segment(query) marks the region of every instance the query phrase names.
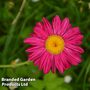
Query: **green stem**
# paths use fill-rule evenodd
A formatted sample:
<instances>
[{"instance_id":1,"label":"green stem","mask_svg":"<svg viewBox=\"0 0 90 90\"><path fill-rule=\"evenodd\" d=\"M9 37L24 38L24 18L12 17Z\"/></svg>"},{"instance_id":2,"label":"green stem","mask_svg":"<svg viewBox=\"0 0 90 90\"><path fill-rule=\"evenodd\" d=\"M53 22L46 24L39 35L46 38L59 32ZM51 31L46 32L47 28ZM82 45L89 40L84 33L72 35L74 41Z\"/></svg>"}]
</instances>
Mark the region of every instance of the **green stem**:
<instances>
[{"instance_id":1,"label":"green stem","mask_svg":"<svg viewBox=\"0 0 90 90\"><path fill-rule=\"evenodd\" d=\"M18 64L16 64L12 65L14 64L8 65L0 65L0 68L13 68L25 65L31 63L28 61L24 62Z\"/></svg>"},{"instance_id":2,"label":"green stem","mask_svg":"<svg viewBox=\"0 0 90 90\"><path fill-rule=\"evenodd\" d=\"M80 75L79 73L77 80L76 78L76 83L79 82L80 79L85 71L86 67L87 67L89 62L89 58L88 58L85 63L81 71L80 70Z\"/></svg>"},{"instance_id":3,"label":"green stem","mask_svg":"<svg viewBox=\"0 0 90 90\"><path fill-rule=\"evenodd\" d=\"M10 47L11 42L13 38L15 30L17 30L15 28L19 18L24 8L26 1L27 0L23 0L20 8L18 14L17 14L15 19L14 19L12 23L11 28L7 37L5 45L3 52L3 62L2 63L6 64L6 59L8 55L7 56L8 52L8 47Z\"/></svg>"}]
</instances>

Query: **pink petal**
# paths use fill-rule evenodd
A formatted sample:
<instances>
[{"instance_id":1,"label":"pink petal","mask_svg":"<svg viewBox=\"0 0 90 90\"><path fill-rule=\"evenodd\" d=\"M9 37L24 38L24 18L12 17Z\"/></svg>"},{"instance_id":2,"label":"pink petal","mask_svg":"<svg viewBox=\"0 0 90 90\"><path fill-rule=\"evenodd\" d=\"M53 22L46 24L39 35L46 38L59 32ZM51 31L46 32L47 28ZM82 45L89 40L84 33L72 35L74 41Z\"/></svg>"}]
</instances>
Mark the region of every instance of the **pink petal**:
<instances>
[{"instance_id":1,"label":"pink petal","mask_svg":"<svg viewBox=\"0 0 90 90\"><path fill-rule=\"evenodd\" d=\"M61 60L59 55L54 56L55 58L55 65L59 71L59 72L63 73L64 71L64 67Z\"/></svg>"},{"instance_id":2,"label":"pink petal","mask_svg":"<svg viewBox=\"0 0 90 90\"><path fill-rule=\"evenodd\" d=\"M84 53L84 51L81 47L74 45L70 44L66 44L66 47L72 50L73 51L79 52L80 53Z\"/></svg>"},{"instance_id":3,"label":"pink petal","mask_svg":"<svg viewBox=\"0 0 90 90\"><path fill-rule=\"evenodd\" d=\"M75 41L79 40L82 41L83 37L83 35L79 34L75 35L74 35L70 37L65 38L64 36L64 40L66 41L71 40L77 40Z\"/></svg>"},{"instance_id":4,"label":"pink petal","mask_svg":"<svg viewBox=\"0 0 90 90\"><path fill-rule=\"evenodd\" d=\"M64 38L68 38L78 34L81 34L80 31L79 27L75 27L70 29L63 35Z\"/></svg>"},{"instance_id":5,"label":"pink petal","mask_svg":"<svg viewBox=\"0 0 90 90\"><path fill-rule=\"evenodd\" d=\"M47 38L47 32L44 31L43 25L39 22L38 22L34 28L34 33L39 37L45 39Z\"/></svg>"},{"instance_id":6,"label":"pink petal","mask_svg":"<svg viewBox=\"0 0 90 90\"><path fill-rule=\"evenodd\" d=\"M77 34L79 35L75 35L71 37L65 39L64 37L64 40L66 45L69 44L79 45L82 44L83 35Z\"/></svg>"},{"instance_id":7,"label":"pink petal","mask_svg":"<svg viewBox=\"0 0 90 90\"><path fill-rule=\"evenodd\" d=\"M70 19L66 18L62 21L61 28L61 29L59 33L61 35L62 35L67 31L68 27L70 24L69 25L69 20Z\"/></svg>"},{"instance_id":8,"label":"pink petal","mask_svg":"<svg viewBox=\"0 0 90 90\"><path fill-rule=\"evenodd\" d=\"M81 61L80 55L77 53L73 52L69 49L65 48L64 52L66 53L66 57L68 58L68 62L69 62L73 65L78 65Z\"/></svg>"},{"instance_id":9,"label":"pink petal","mask_svg":"<svg viewBox=\"0 0 90 90\"><path fill-rule=\"evenodd\" d=\"M68 62L72 65L76 65L74 66L78 65L78 61L77 63L74 58L73 58L69 55L68 54L68 53L64 51L63 53L65 57L66 57Z\"/></svg>"},{"instance_id":10,"label":"pink petal","mask_svg":"<svg viewBox=\"0 0 90 90\"><path fill-rule=\"evenodd\" d=\"M43 48L39 49L37 49L32 53L29 55L29 60L34 60L40 57L45 51L45 49Z\"/></svg>"},{"instance_id":11,"label":"pink petal","mask_svg":"<svg viewBox=\"0 0 90 90\"><path fill-rule=\"evenodd\" d=\"M69 23L68 28L67 26L67 31L72 28L72 24Z\"/></svg>"},{"instance_id":12,"label":"pink petal","mask_svg":"<svg viewBox=\"0 0 90 90\"><path fill-rule=\"evenodd\" d=\"M51 66L51 62L50 58L51 58L49 54L48 53L48 57L47 55L45 62L44 60L44 70L43 68L44 74L47 74L50 70Z\"/></svg>"},{"instance_id":13,"label":"pink petal","mask_svg":"<svg viewBox=\"0 0 90 90\"><path fill-rule=\"evenodd\" d=\"M44 46L44 40L40 39L36 37L30 37L32 38L27 38L24 40L24 44L25 43L33 45L37 45Z\"/></svg>"},{"instance_id":14,"label":"pink petal","mask_svg":"<svg viewBox=\"0 0 90 90\"><path fill-rule=\"evenodd\" d=\"M78 41L76 40L81 41L82 41L83 37L83 35L77 34L79 35L75 35L65 40L73 40Z\"/></svg>"},{"instance_id":15,"label":"pink petal","mask_svg":"<svg viewBox=\"0 0 90 90\"><path fill-rule=\"evenodd\" d=\"M61 25L61 21L59 16L57 15L53 18L52 22L53 30L54 30L54 34L56 34L59 30L60 32Z\"/></svg>"},{"instance_id":16,"label":"pink petal","mask_svg":"<svg viewBox=\"0 0 90 90\"><path fill-rule=\"evenodd\" d=\"M49 35L53 34L53 30L51 25L47 19L43 17L43 23L44 29L47 33L48 32Z\"/></svg>"},{"instance_id":17,"label":"pink petal","mask_svg":"<svg viewBox=\"0 0 90 90\"><path fill-rule=\"evenodd\" d=\"M82 43L82 41L78 40L73 40L71 41L65 41L65 44L69 44L76 45L81 45Z\"/></svg>"},{"instance_id":18,"label":"pink petal","mask_svg":"<svg viewBox=\"0 0 90 90\"><path fill-rule=\"evenodd\" d=\"M54 55L51 55L51 68L53 73L55 73L56 72L56 68L55 63Z\"/></svg>"},{"instance_id":19,"label":"pink petal","mask_svg":"<svg viewBox=\"0 0 90 90\"><path fill-rule=\"evenodd\" d=\"M42 70L45 64L46 57L48 56L47 50L46 53L45 51L42 57L41 56L41 60L40 64L39 69Z\"/></svg>"},{"instance_id":20,"label":"pink petal","mask_svg":"<svg viewBox=\"0 0 90 90\"><path fill-rule=\"evenodd\" d=\"M26 52L33 52L37 49L43 48L39 46L33 46L35 47L31 47L26 50Z\"/></svg>"},{"instance_id":21,"label":"pink petal","mask_svg":"<svg viewBox=\"0 0 90 90\"><path fill-rule=\"evenodd\" d=\"M71 66L68 61L64 54L63 53L63 52L60 54L62 62L65 68L65 70L71 67Z\"/></svg>"},{"instance_id":22,"label":"pink petal","mask_svg":"<svg viewBox=\"0 0 90 90\"><path fill-rule=\"evenodd\" d=\"M34 65L37 66L35 65L39 66L40 64L41 58L37 58L39 59L34 60Z\"/></svg>"}]
</instances>

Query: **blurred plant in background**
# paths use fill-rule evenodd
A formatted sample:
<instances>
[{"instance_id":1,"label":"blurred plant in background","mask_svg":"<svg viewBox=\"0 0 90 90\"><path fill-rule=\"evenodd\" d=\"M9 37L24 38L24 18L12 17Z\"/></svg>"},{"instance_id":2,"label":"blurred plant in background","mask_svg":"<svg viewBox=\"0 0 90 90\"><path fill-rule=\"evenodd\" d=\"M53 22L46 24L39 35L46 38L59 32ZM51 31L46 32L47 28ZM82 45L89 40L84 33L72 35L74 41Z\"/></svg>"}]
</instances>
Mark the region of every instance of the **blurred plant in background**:
<instances>
[{"instance_id":1,"label":"blurred plant in background","mask_svg":"<svg viewBox=\"0 0 90 90\"><path fill-rule=\"evenodd\" d=\"M63 90L90 90L90 1L88 0L1 0L0 3L0 59L0 78L5 77L32 77L36 78L36 81L34 82L30 82L28 87L18 87L18 90ZM57 72L56 74L48 73L50 74L44 75L40 70L39 72L38 67L35 67L32 62L28 63L27 60L27 53L25 53L25 49L29 46L27 46L23 44L23 40L33 31L33 28L36 22L41 21L41 20L43 16L51 20L53 16L58 15L63 19L65 17L69 17L71 22L73 26L79 26L84 36L83 44L82 46L86 52L82 55L83 61L78 67L74 67L74 65L71 69L67 70L62 76L61 74ZM66 76L68 75L72 76L73 79L72 79L71 83L65 83L64 81L64 77ZM0 90L8 90L9 87L4 87L0 86ZM19 62L15 61L18 57L20 60ZM24 2L23 5L22 4L22 2ZM20 10L21 5L22 7ZM8 65L8 66L5 65L9 64ZM0 84L1 86L1 81Z\"/></svg>"}]
</instances>

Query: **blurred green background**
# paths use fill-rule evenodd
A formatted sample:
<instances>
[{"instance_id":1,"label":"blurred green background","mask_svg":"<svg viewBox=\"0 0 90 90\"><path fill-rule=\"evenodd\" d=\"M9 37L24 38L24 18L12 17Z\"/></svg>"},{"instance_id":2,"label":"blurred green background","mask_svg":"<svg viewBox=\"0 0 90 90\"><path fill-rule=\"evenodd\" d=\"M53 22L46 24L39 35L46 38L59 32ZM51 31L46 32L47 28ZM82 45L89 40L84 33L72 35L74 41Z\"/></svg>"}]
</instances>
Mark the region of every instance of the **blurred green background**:
<instances>
[{"instance_id":1,"label":"blurred green background","mask_svg":"<svg viewBox=\"0 0 90 90\"><path fill-rule=\"evenodd\" d=\"M90 0L0 0L0 79L3 77L6 77L10 78L15 77L15 78L20 77L29 78L27 77L36 78L36 81L34 82L29 82L29 86L27 87L18 87L14 89L14 87L12 87L12 89L9 88L11 87L2 87L1 84L2 83L1 80L0 81L0 90L86 90L90 90ZM42 17L46 17L47 18L51 21L54 15L59 15L62 19L66 17L69 17L71 22L73 26L79 26L83 35L84 35L84 38L82 47L84 48L85 52L82 56L83 62L76 67L73 66L73 67L68 70L65 71L63 75L57 72L54 74L50 73L46 75L44 75L40 70L39 72L38 67L34 66L32 62L31 63L27 63L27 54L25 51L26 48L30 46L25 44L24 45L23 40L27 37L28 37L31 32L32 32L36 22L41 21ZM22 2L24 2L22 10L20 11L20 15L16 22L14 24L14 22L22 4ZM65 81L67 76L68 76L72 79L71 82L67 82Z\"/></svg>"}]
</instances>

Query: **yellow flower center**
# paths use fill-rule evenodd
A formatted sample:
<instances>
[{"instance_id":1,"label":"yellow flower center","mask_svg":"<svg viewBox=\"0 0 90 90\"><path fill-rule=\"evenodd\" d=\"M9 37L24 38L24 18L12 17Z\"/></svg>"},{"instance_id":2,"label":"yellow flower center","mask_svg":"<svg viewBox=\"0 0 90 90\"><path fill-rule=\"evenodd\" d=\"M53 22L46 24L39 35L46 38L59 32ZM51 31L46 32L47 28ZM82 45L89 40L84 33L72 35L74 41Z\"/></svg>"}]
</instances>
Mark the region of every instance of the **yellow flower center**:
<instances>
[{"instance_id":1,"label":"yellow flower center","mask_svg":"<svg viewBox=\"0 0 90 90\"><path fill-rule=\"evenodd\" d=\"M49 52L56 55L57 54L61 53L63 51L64 47L64 40L62 39L63 38L57 35L52 35L48 37L45 43L45 46L48 52Z\"/></svg>"}]
</instances>

